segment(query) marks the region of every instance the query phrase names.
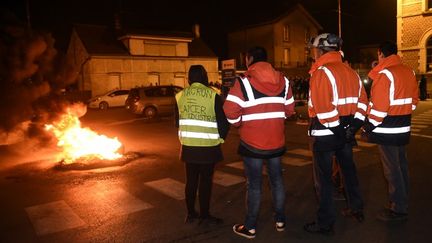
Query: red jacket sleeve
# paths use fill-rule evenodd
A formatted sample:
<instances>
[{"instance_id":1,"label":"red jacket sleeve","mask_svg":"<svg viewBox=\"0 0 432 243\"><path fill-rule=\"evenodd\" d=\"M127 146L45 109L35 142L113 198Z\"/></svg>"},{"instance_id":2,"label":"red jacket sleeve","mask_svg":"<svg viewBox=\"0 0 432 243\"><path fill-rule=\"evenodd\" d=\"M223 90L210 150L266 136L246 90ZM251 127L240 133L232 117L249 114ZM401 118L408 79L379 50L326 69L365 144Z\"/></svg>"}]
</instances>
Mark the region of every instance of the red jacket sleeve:
<instances>
[{"instance_id":1,"label":"red jacket sleeve","mask_svg":"<svg viewBox=\"0 0 432 243\"><path fill-rule=\"evenodd\" d=\"M244 99L245 100L242 93L239 82L242 82L238 80L237 80L234 85L230 90L223 106L224 111L227 119L229 123L230 123L234 126L237 127L241 125L241 121L243 110Z\"/></svg>"}]
</instances>

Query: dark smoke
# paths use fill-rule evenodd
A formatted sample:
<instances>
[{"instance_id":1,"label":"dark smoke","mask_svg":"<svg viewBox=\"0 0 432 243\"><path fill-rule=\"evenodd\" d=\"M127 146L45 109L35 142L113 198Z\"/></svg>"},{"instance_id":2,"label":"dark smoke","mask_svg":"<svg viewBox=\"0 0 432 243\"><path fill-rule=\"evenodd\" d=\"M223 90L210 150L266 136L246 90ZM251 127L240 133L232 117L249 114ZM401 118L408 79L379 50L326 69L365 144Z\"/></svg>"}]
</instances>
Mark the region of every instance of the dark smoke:
<instances>
[{"instance_id":1,"label":"dark smoke","mask_svg":"<svg viewBox=\"0 0 432 243\"><path fill-rule=\"evenodd\" d=\"M57 117L67 106L69 102L65 99L62 91L69 85L73 83L76 77L76 72L71 65L67 65L64 57L58 53L54 47L55 41L50 33L43 32L27 29L26 25L19 20L12 14L6 10L0 10L0 134L11 132L26 121L31 121L29 128L26 132L27 136L40 136L43 124L51 121Z\"/></svg>"}]
</instances>

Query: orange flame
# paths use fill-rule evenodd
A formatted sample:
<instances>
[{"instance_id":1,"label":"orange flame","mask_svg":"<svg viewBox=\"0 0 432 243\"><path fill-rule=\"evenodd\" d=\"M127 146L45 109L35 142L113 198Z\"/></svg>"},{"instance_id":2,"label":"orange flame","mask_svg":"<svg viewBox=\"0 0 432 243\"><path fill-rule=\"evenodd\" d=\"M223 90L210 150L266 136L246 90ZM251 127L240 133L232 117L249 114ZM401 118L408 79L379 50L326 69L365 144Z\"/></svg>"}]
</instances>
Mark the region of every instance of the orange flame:
<instances>
[{"instance_id":1,"label":"orange flame","mask_svg":"<svg viewBox=\"0 0 432 243\"><path fill-rule=\"evenodd\" d=\"M95 158L111 160L117 159L122 157L122 154L118 153L118 151L122 145L117 138L109 138L104 135L100 135L88 128L82 128L80 120L76 115L72 114L73 112L68 109L67 114L63 114L60 119L52 124L45 125L45 129L52 132L58 140L57 146L61 149L60 159L62 159L66 164L73 163L76 159L83 158Z\"/></svg>"}]
</instances>

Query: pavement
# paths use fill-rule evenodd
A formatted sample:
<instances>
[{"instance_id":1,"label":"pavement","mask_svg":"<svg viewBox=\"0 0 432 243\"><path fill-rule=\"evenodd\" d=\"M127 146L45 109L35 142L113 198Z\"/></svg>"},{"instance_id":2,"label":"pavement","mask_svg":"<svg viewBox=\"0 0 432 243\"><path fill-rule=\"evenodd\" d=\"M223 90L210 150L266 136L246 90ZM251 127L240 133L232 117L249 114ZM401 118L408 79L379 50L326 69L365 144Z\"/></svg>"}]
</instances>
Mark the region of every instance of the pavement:
<instances>
[{"instance_id":1,"label":"pavement","mask_svg":"<svg viewBox=\"0 0 432 243\"><path fill-rule=\"evenodd\" d=\"M245 211L245 186L241 159L236 153L239 134L232 128L223 147L226 160L217 165L211 205L211 214L224 219L224 224L215 226L204 224L184 224L184 166L176 161L178 153L172 151L172 146L178 147L174 128L167 128L167 120L141 126L140 120L120 123L112 118L104 132L118 134L122 141L129 137L136 138L138 145L125 145L133 148L144 147L144 158L119 168L107 168L85 171L57 171L42 163L20 164L14 167L0 168L0 242L245 242L249 241L260 242L396 242L432 242L429 220L432 216L432 194L428 185L432 185L431 145L432 141L432 100L421 101L414 115L411 143L407 146L410 174L410 204L408 221L386 223L376 220L375 216L387 202L387 187L383 174L376 145L360 143L354 154L357 166L361 189L365 204L365 221L361 223L338 213L334 236L328 236L309 234L302 229L304 224L314 220L317 206L313 185L311 158L306 135L307 125L303 119L292 119L286 123L287 151L283 158L287 224L285 232L277 232L274 226L269 185L264 171L262 200L256 239L249 240L232 233L232 225L243 222ZM147 143L136 130L131 134L123 133L123 126L150 127L149 137L155 138ZM14 154L0 148L0 163L14 159ZM298 105L296 109L297 118L307 116L307 107ZM334 201L338 212L347 206L345 201ZM156 134L165 132L174 136L169 139L161 136L155 137L152 133ZM165 147L155 146L163 143ZM28 156L35 157L36 153Z\"/></svg>"}]
</instances>

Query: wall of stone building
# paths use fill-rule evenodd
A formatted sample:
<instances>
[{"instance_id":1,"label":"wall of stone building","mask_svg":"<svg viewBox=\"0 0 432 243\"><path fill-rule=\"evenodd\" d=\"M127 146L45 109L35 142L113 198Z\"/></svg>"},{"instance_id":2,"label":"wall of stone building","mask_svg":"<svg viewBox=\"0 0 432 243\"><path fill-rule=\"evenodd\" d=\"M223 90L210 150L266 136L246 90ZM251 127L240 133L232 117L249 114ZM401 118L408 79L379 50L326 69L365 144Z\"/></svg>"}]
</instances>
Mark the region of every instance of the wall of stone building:
<instances>
[{"instance_id":1,"label":"wall of stone building","mask_svg":"<svg viewBox=\"0 0 432 243\"><path fill-rule=\"evenodd\" d=\"M398 34L398 45L401 56L404 63L413 68L419 81L422 74L426 74L428 82L427 87L428 93L432 94L432 73L426 73L426 49L425 47L426 41L430 34L432 29L432 15L430 12L426 13L426 2L423 0L397 0L398 6L397 24Z\"/></svg>"},{"instance_id":2,"label":"wall of stone building","mask_svg":"<svg viewBox=\"0 0 432 243\"><path fill-rule=\"evenodd\" d=\"M418 59L419 61L418 52L417 50L412 50L410 51L404 51L403 54L402 62L412 68L417 73L418 73L417 70L419 70L419 64Z\"/></svg>"},{"instance_id":3,"label":"wall of stone building","mask_svg":"<svg viewBox=\"0 0 432 243\"><path fill-rule=\"evenodd\" d=\"M416 13L421 12L423 7L422 2L425 0L400 0L400 4L402 4L402 14L404 15Z\"/></svg>"},{"instance_id":4,"label":"wall of stone building","mask_svg":"<svg viewBox=\"0 0 432 243\"><path fill-rule=\"evenodd\" d=\"M217 58L196 58L164 59L128 57L109 58L97 57L90 60L87 75L90 81L89 90L92 90L92 96L102 94L115 88L128 89L139 86L149 86L151 81L153 85L177 85L182 86L187 85L187 74L190 66L199 64L204 66L208 73L209 81L218 82L218 62ZM118 77L118 85L114 82ZM157 84L153 80L160 80Z\"/></svg>"},{"instance_id":5,"label":"wall of stone building","mask_svg":"<svg viewBox=\"0 0 432 243\"><path fill-rule=\"evenodd\" d=\"M407 62L418 74L426 72L425 64L426 66L426 53L425 42L432 29L432 13L425 13L425 2L422 0L398 0L398 27L398 44L402 59L408 59ZM417 57L417 62L413 61ZM413 52L417 52L416 56Z\"/></svg>"},{"instance_id":6,"label":"wall of stone building","mask_svg":"<svg viewBox=\"0 0 432 243\"><path fill-rule=\"evenodd\" d=\"M406 17L408 18L403 18L402 25L402 40L401 47L403 48L414 47L418 47L419 43L419 41L426 31L428 31L432 26L432 17L425 17L421 15L416 15L418 16Z\"/></svg>"}]
</instances>

